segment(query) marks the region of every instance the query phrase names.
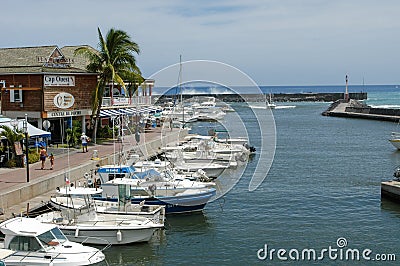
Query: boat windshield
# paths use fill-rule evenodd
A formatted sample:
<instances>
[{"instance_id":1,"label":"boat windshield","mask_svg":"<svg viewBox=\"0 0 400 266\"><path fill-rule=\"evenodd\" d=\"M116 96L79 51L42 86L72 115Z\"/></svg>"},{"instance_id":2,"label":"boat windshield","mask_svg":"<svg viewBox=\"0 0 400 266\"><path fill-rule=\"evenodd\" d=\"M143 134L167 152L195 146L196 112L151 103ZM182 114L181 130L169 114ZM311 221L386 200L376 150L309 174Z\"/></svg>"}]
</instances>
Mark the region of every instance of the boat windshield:
<instances>
[{"instance_id":1,"label":"boat windshield","mask_svg":"<svg viewBox=\"0 0 400 266\"><path fill-rule=\"evenodd\" d=\"M63 242L67 241L67 239L64 234L63 234L59 228L56 227L42 234L37 237L39 239L43 246L47 247L56 246Z\"/></svg>"},{"instance_id":2,"label":"boat windshield","mask_svg":"<svg viewBox=\"0 0 400 266\"><path fill-rule=\"evenodd\" d=\"M160 176L160 173L153 169L148 169L150 170L147 170L143 172L137 172L133 175L132 179L144 179L153 177Z\"/></svg>"}]
</instances>

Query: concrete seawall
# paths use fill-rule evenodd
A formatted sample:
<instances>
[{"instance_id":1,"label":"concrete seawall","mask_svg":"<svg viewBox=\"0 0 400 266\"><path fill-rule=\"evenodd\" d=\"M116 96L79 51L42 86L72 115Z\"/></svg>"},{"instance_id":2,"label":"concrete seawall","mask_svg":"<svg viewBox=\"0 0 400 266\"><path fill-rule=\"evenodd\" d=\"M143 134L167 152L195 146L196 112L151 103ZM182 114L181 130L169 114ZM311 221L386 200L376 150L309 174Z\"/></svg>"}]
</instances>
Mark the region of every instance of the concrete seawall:
<instances>
[{"instance_id":1,"label":"concrete seawall","mask_svg":"<svg viewBox=\"0 0 400 266\"><path fill-rule=\"evenodd\" d=\"M0 206L7 214L14 213L19 213L21 210L21 204L46 193L55 191L55 187L60 187L65 185L65 176L68 175L71 182L75 182L82 179L85 173L90 173L91 170L96 168L97 164L102 165L114 163L114 155L112 145L108 145L108 153L100 158L93 160L88 159L81 161L73 160L74 154L70 155L71 159L67 158L57 158L56 164L64 164L65 169L51 173L42 170L42 173L49 173L33 179L28 183L21 181L10 187L1 189ZM128 145L124 146L124 153L134 153L139 154L141 158L145 158L156 155L160 152L160 148L167 145L171 145L180 141L188 134L188 130L170 131L169 128L167 133L156 136L150 139L142 139L140 145ZM10 169L8 175L24 176L24 169ZM72 161L69 167L67 161ZM93 146L92 149L95 150L97 146ZM107 152L104 149L103 153Z\"/></svg>"},{"instance_id":2,"label":"concrete seawall","mask_svg":"<svg viewBox=\"0 0 400 266\"><path fill-rule=\"evenodd\" d=\"M339 100L331 104L331 105L327 110L322 113L322 115L329 116L342 117L353 118L368 119L377 120L398 122L400 119L400 109L382 108L375 108L366 105L355 100L351 99L348 103L342 100Z\"/></svg>"}]
</instances>

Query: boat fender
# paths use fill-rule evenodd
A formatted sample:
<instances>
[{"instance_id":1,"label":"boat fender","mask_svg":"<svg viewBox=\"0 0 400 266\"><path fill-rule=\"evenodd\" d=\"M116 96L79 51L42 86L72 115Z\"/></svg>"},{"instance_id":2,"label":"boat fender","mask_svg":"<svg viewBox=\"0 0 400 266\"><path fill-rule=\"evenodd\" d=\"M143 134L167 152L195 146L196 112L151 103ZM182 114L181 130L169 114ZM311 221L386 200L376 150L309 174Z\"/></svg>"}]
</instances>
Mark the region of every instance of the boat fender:
<instances>
[{"instance_id":1,"label":"boat fender","mask_svg":"<svg viewBox=\"0 0 400 266\"><path fill-rule=\"evenodd\" d=\"M122 233L119 229L117 232L117 241L120 242L122 241Z\"/></svg>"},{"instance_id":2,"label":"boat fender","mask_svg":"<svg viewBox=\"0 0 400 266\"><path fill-rule=\"evenodd\" d=\"M79 235L79 228L76 228L75 233L75 237L78 237Z\"/></svg>"}]
</instances>

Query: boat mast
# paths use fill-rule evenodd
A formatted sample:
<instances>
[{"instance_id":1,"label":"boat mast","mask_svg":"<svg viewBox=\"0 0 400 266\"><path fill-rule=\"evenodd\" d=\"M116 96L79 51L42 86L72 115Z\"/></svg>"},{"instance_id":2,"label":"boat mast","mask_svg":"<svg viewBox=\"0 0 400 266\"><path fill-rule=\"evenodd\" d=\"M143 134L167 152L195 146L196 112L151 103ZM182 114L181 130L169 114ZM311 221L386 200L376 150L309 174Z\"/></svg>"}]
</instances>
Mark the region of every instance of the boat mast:
<instances>
[{"instance_id":1,"label":"boat mast","mask_svg":"<svg viewBox=\"0 0 400 266\"><path fill-rule=\"evenodd\" d=\"M345 102L348 102L349 100L348 85L348 76L346 73L345 82L346 80L346 85L344 98Z\"/></svg>"},{"instance_id":2,"label":"boat mast","mask_svg":"<svg viewBox=\"0 0 400 266\"><path fill-rule=\"evenodd\" d=\"M184 107L182 91L182 85L181 87L182 79L182 55L180 55L180 60L179 77L179 82L178 82L180 90L180 99L182 111L182 116L183 128L185 123Z\"/></svg>"}]
</instances>

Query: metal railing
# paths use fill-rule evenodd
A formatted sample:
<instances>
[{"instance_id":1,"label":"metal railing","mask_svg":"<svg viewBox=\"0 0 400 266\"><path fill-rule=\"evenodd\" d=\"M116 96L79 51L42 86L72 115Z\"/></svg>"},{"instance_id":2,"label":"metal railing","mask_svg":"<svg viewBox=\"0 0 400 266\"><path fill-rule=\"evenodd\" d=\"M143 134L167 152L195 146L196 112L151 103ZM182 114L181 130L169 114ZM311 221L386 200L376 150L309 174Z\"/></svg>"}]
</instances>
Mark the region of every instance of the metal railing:
<instances>
[{"instance_id":1,"label":"metal railing","mask_svg":"<svg viewBox=\"0 0 400 266\"><path fill-rule=\"evenodd\" d=\"M108 97L103 97L102 103L102 107L124 106L128 106L145 105L150 105L152 101L151 100L152 96L139 96L130 98L126 97L112 97L114 98Z\"/></svg>"}]
</instances>

